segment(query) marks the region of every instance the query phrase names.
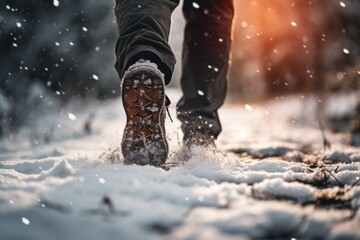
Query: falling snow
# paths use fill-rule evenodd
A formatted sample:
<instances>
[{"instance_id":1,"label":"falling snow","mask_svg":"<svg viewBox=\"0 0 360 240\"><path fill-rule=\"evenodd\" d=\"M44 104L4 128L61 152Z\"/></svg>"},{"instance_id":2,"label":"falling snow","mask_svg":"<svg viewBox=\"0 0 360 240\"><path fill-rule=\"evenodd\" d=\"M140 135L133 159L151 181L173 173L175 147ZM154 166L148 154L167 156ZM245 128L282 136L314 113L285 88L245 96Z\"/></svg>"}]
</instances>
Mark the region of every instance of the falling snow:
<instances>
[{"instance_id":1,"label":"falling snow","mask_svg":"<svg viewBox=\"0 0 360 240\"><path fill-rule=\"evenodd\" d=\"M75 115L72 113L68 113L68 118L73 121L75 121L77 119L76 115Z\"/></svg>"},{"instance_id":2,"label":"falling snow","mask_svg":"<svg viewBox=\"0 0 360 240\"><path fill-rule=\"evenodd\" d=\"M104 184L106 183L106 180L103 178L99 178L98 182L99 180L99 183Z\"/></svg>"},{"instance_id":3,"label":"falling snow","mask_svg":"<svg viewBox=\"0 0 360 240\"><path fill-rule=\"evenodd\" d=\"M81 135L80 139L73 136L60 136L60 140L45 146L36 146L18 148L14 151L1 152L1 170L4 171L3 193L0 197L1 207L14 209L20 213L9 214L10 218L2 217L0 227L2 234L8 231L2 222L14 220L14 226L24 224L29 226L31 218L32 228L39 224L37 219L42 219L44 227L48 221L58 227L70 221L74 231L81 231L81 223L86 217L95 232L101 227L89 212L93 213L104 194L111 194L117 207L116 218L106 222L106 228L120 233L136 234L141 239L151 237L153 233L148 230L154 228L169 230L174 239L209 239L209 235L215 239L232 239L237 231L250 235L249 239L260 237L264 227L276 231L282 231L271 223L273 215L290 219L289 224L304 221L303 228L321 225L318 232L328 239L341 239L341 232L358 236L358 230L351 224L360 222L358 214L341 227L332 221L328 212L313 208L297 207L296 200L293 204L277 201L269 202L252 199L251 191L269 194L270 198L279 193L286 193L285 197L296 198L301 193L311 193L312 188L305 185L294 185L289 179L309 176L302 164L295 162L286 162L287 156L266 160L239 159L231 156L209 154L199 151L185 164L168 171L151 167L125 166L119 156L119 162L109 162L98 158L113 142L119 142L119 126L124 123L124 117L119 111L119 98L115 104L102 106L98 111L105 115L98 126L100 134L89 137ZM269 125L278 139L293 140L299 133L298 141L316 145L320 138L317 129L306 129L308 136L300 135L304 132L297 129L289 131L289 125L277 120L264 127L256 127L252 114L261 119L258 126L263 125L262 120L271 121L290 109L288 104L284 106L261 107L249 105L223 108L224 118L224 131L220 139L220 146L230 147L234 142L238 144L248 143L254 154L273 151L274 147L267 141L273 137L269 131ZM69 122L87 118L76 111L77 116L69 112L75 109L68 109L61 113L63 121L56 119L50 123L61 132L73 125L82 125L81 121ZM60 209L44 210L38 211L39 206L45 209L45 204L39 201L34 207L23 208L19 205L38 197L37 193L48 194L45 189L49 189L49 199L56 204L46 206ZM250 31L255 23L251 21L242 21L240 29L247 32L241 38L254 39L258 36L264 36L258 30ZM53 46L74 45L81 42L72 35L61 38L57 36L48 43ZM4 17L12 29L21 33L32 25L20 17L10 21ZM338 169L344 179L359 179L350 175L359 167L356 161ZM176 142L179 127L170 127L169 133L171 149L175 149L180 145ZM350 54L354 56L357 51L353 44L338 44L349 48L338 48L336 55ZM301 34L298 38L303 51L312 49L312 39L306 40ZM21 38L14 34L8 44L13 47L26 46ZM336 7L342 11L351 9L351 1L339 2L335 1ZM284 22L289 28L305 25L295 16L297 23L288 18ZM45 62L49 68L39 67L45 75L54 74L54 64ZM31 64L25 61L16 65L16 69L33 71ZM95 68L86 72L84 79L100 79L90 71L100 73ZM345 148L344 154L354 160L358 149L347 152ZM90 49L91 54L99 54L100 47L92 45ZM273 53L283 54L282 46L274 45ZM130 224L125 223L112 228L112 223L126 219ZM88 32L88 28L81 27L85 22L76 24L78 31ZM110 128L104 127L110 121L108 116L117 116ZM30 234L29 239L37 239L40 228ZM345 80L345 72L336 72L336 78ZM220 71L216 67L204 65L212 73ZM94 170L108 179L93 177ZM334 210L331 215L342 216L342 210ZM263 147L250 145L258 141L264 141ZM11 15L17 8L5 5ZM57 56L55 60L63 62L69 57ZM286 127L284 134L277 130L281 124ZM56 213L62 209L69 210L73 214ZM106 48L102 41L97 41L103 52ZM191 5L197 10L201 6L194 1ZM60 0L53 0L53 5L59 8ZM218 39L219 45L225 40L214 35L214 40ZM329 33L326 44L332 40L333 36ZM272 68L266 66L260 70L266 72ZM48 86L60 87L47 80ZM204 91L198 90L197 94L204 97ZM173 151L169 160L176 161ZM57 95L65 94L64 90L56 91ZM12 71L5 75L16 75L16 70ZM325 42L325 33L318 37ZM158 206L153 213L149 206ZM252 1L251 7L257 6L257 1ZM311 77L313 72L307 70L307 75ZM355 187L354 195L359 192L359 188ZM45 100L45 95L35 95ZM146 215L138 209L147 210ZM105 74L101 74L101 80L105 79ZM95 30L94 26L89 24L88 27ZM63 35L66 29L60 29ZM54 48L59 52L63 48ZM234 122L243 123L234 126ZM18 233L18 229L14 229L14 234ZM11 185L15 178L16 185ZM253 73L256 67L249 70ZM354 73L360 74L357 68ZM354 205L360 201L355 199ZM112 231L104 231L110 235ZM300 96L303 103L304 96ZM204 14L209 12L206 8ZM203 35L210 37L209 33ZM285 189L292 190L280 192ZM292 4L295 10L296 4Z\"/></svg>"},{"instance_id":4,"label":"falling snow","mask_svg":"<svg viewBox=\"0 0 360 240\"><path fill-rule=\"evenodd\" d=\"M253 107L247 104L245 104L245 109L248 111L252 111L253 109Z\"/></svg>"},{"instance_id":5,"label":"falling snow","mask_svg":"<svg viewBox=\"0 0 360 240\"><path fill-rule=\"evenodd\" d=\"M28 225L30 224L30 222L27 218L23 217L22 216L22 220L23 224Z\"/></svg>"},{"instance_id":6,"label":"falling snow","mask_svg":"<svg viewBox=\"0 0 360 240\"><path fill-rule=\"evenodd\" d=\"M59 3L60 5L59 0L53 0L53 4L55 7L59 7Z\"/></svg>"},{"instance_id":7,"label":"falling snow","mask_svg":"<svg viewBox=\"0 0 360 240\"><path fill-rule=\"evenodd\" d=\"M192 5L194 8L199 9L200 7L200 5L198 3L194 2L193 1Z\"/></svg>"},{"instance_id":8,"label":"falling snow","mask_svg":"<svg viewBox=\"0 0 360 240\"><path fill-rule=\"evenodd\" d=\"M97 75L93 74L92 77L94 80L99 80L99 77Z\"/></svg>"}]
</instances>

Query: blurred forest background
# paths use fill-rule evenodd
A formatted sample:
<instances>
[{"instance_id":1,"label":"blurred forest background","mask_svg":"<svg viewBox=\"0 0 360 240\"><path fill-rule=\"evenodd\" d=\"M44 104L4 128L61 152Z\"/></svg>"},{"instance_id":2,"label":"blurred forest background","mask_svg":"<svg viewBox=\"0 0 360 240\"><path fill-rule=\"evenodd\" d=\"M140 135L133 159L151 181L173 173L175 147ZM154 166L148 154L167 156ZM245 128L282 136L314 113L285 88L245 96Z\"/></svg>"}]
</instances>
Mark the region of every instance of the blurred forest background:
<instances>
[{"instance_id":1,"label":"blurred forest background","mask_svg":"<svg viewBox=\"0 0 360 240\"><path fill-rule=\"evenodd\" d=\"M114 68L114 49L117 33L115 18L113 12L114 0L108 0L38 0L34 1L14 0L0 0L0 136L11 134L27 122L32 113L59 109L75 98L88 99L105 99L119 96L120 90L118 77ZM303 92L319 94L321 99L333 92L343 92L347 94L360 93L360 58L360 0L314 0L310 1L298 0L236 0L237 16L234 30L233 63L230 75L230 98L239 101L257 101L287 94ZM181 14L181 7L178 7L173 17L173 27L171 35L171 44L180 62L182 37L184 21ZM171 87L177 87L180 73L177 66ZM360 106L358 115L354 114L355 118L360 116Z\"/></svg>"}]
</instances>

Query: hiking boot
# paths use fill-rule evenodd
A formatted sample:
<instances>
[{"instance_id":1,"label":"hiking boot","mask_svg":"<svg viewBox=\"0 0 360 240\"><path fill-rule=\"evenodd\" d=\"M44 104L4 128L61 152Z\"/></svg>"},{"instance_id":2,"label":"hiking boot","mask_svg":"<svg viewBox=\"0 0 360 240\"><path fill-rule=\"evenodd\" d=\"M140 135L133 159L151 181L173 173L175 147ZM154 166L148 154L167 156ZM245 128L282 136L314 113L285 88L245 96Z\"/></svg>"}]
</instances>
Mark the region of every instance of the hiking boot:
<instances>
[{"instance_id":1,"label":"hiking boot","mask_svg":"<svg viewBox=\"0 0 360 240\"><path fill-rule=\"evenodd\" d=\"M184 137L183 144L176 153L176 158L180 161L188 161L193 156L194 152L198 154L200 150L200 152L216 151L215 138L212 136L206 133L198 132L191 132L191 134L188 133L184 134Z\"/></svg>"},{"instance_id":2,"label":"hiking boot","mask_svg":"<svg viewBox=\"0 0 360 240\"><path fill-rule=\"evenodd\" d=\"M184 144L188 146L194 146L207 147L216 148L215 144L215 140L214 136L211 135L206 133L198 132L189 132L184 134Z\"/></svg>"},{"instance_id":3,"label":"hiking boot","mask_svg":"<svg viewBox=\"0 0 360 240\"><path fill-rule=\"evenodd\" d=\"M134 164L143 165L150 164L156 166L163 164L166 160L168 155L168 144L166 139L165 128L166 102L165 89L163 74L154 65L147 61L141 61L131 66L125 75L122 81L122 99L127 118L121 145L122 152L125 159L125 164Z\"/></svg>"}]
</instances>

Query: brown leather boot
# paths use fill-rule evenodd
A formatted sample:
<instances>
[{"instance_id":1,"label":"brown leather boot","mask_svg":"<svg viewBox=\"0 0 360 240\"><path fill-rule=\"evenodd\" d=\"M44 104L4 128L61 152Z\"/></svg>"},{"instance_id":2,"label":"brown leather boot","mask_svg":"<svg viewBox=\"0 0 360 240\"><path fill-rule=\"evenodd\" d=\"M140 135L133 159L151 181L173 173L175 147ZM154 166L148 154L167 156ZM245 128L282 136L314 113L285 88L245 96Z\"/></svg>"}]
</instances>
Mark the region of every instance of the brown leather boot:
<instances>
[{"instance_id":1,"label":"brown leather boot","mask_svg":"<svg viewBox=\"0 0 360 240\"><path fill-rule=\"evenodd\" d=\"M136 66L131 66L126 73L122 81L122 99L127 118L121 145L122 152L125 159L125 164L133 164L144 165L148 164L158 166L166 162L168 154L168 144L166 139L165 126L165 117L166 113L165 98L165 87L163 75L157 68L146 64L139 64Z\"/></svg>"}]
</instances>

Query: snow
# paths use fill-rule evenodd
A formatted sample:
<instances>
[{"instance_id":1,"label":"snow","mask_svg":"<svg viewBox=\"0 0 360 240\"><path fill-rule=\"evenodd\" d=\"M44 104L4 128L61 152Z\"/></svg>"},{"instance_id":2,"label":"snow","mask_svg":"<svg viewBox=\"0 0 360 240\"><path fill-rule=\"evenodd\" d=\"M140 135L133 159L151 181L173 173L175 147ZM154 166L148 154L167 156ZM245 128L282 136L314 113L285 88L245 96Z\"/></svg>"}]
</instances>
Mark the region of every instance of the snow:
<instances>
[{"instance_id":1,"label":"snow","mask_svg":"<svg viewBox=\"0 0 360 240\"><path fill-rule=\"evenodd\" d=\"M124 79L127 73L137 68L149 68L155 70L162 79L163 80L165 76L158 68L157 64L148 60L141 59L129 67L125 73L120 85L122 86ZM137 85L137 83L138 82L134 81L134 84ZM148 82L147 80L146 82Z\"/></svg>"},{"instance_id":2,"label":"snow","mask_svg":"<svg viewBox=\"0 0 360 240\"><path fill-rule=\"evenodd\" d=\"M246 104L245 105L245 109L248 111L252 111L253 109L250 105Z\"/></svg>"},{"instance_id":3,"label":"snow","mask_svg":"<svg viewBox=\"0 0 360 240\"><path fill-rule=\"evenodd\" d=\"M93 74L92 77L94 80L99 80L99 77L95 74Z\"/></svg>"},{"instance_id":4,"label":"snow","mask_svg":"<svg viewBox=\"0 0 360 240\"><path fill-rule=\"evenodd\" d=\"M267 179L261 182L262 183L255 184L253 190L255 195L258 194L265 195L277 198L291 199L295 200L299 202L304 202L312 200L314 198L315 188L299 183L291 183L285 182L283 179L277 178L275 179Z\"/></svg>"},{"instance_id":5,"label":"snow","mask_svg":"<svg viewBox=\"0 0 360 240\"><path fill-rule=\"evenodd\" d=\"M194 2L193 1L192 5L194 8L199 9L200 7L200 5L198 3Z\"/></svg>"},{"instance_id":6,"label":"snow","mask_svg":"<svg viewBox=\"0 0 360 240\"><path fill-rule=\"evenodd\" d=\"M53 0L53 4L55 7L59 7L60 3L59 4L59 0Z\"/></svg>"},{"instance_id":7,"label":"snow","mask_svg":"<svg viewBox=\"0 0 360 240\"><path fill-rule=\"evenodd\" d=\"M76 115L72 113L68 113L68 118L73 121L75 121L77 119Z\"/></svg>"},{"instance_id":8,"label":"snow","mask_svg":"<svg viewBox=\"0 0 360 240\"><path fill-rule=\"evenodd\" d=\"M359 239L360 208L360 184L355 184L360 176L360 150L346 144L341 136L326 132L332 143L332 150L323 151L320 131L316 127L316 123L301 121L294 123L292 119L301 119L302 110L308 116L316 110L301 105L306 104L301 97L294 96L268 102L264 104L251 103L252 111L248 111L243 105L226 104L220 111L224 131L217 142L218 150L194 147L187 162L180 162L183 149L181 143L182 136L179 122L166 121L170 150L168 162L163 168L148 166L124 165L119 149L125 118L120 99L86 105L76 102L62 110L62 114L50 114L42 116L38 123L44 131L54 124L62 127L55 129L48 142L31 143L29 139L34 129L24 128L17 137L0 141L0 225L1 239L153 239L355 239ZM91 134L83 133L83 125L89 117L89 112L95 115ZM180 97L178 90L169 89L167 93L175 103ZM175 106L171 106L170 113L175 116ZM76 121L72 121L70 114L76 115Z\"/></svg>"}]
</instances>

